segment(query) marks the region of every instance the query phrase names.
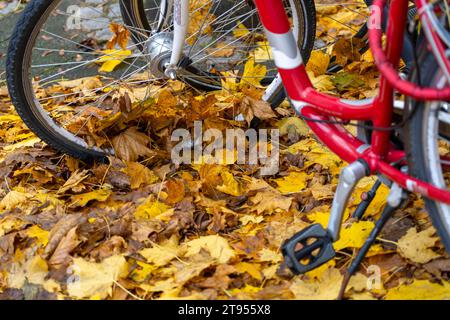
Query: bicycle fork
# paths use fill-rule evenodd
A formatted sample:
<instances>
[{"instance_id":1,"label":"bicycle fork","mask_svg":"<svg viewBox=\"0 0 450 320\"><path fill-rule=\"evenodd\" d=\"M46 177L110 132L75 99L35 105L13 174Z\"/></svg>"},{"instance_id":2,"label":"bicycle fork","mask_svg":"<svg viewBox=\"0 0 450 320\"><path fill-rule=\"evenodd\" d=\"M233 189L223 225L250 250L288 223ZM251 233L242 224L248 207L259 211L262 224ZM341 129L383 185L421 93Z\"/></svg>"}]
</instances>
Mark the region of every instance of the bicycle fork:
<instances>
[{"instance_id":1,"label":"bicycle fork","mask_svg":"<svg viewBox=\"0 0 450 320\"><path fill-rule=\"evenodd\" d=\"M177 72L178 66L183 54L184 45L187 34L189 23L189 0L173 0L173 14L174 26L173 45L169 64L166 67L165 72L166 76L167 76L173 80L177 79Z\"/></svg>"}]
</instances>

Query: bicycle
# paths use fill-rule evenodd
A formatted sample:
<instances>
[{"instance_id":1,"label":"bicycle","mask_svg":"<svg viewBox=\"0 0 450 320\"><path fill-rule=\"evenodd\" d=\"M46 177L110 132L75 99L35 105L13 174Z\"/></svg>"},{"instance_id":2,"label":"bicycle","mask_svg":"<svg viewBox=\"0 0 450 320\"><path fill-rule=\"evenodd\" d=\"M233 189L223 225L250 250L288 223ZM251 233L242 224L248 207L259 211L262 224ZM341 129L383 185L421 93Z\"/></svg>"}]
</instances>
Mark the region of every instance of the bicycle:
<instances>
[{"instance_id":1,"label":"bicycle","mask_svg":"<svg viewBox=\"0 0 450 320\"><path fill-rule=\"evenodd\" d=\"M350 164L342 170L332 206L327 230L318 224L311 226L295 235L283 245L282 249L287 265L295 274L304 273L332 259L336 255L331 244L338 239L345 208L355 186L361 178L374 174L382 176L381 180L391 186L386 206L374 229L348 270L344 288L378 234L395 209L399 208L408 196L406 191L418 193L424 197L432 221L446 249L450 253L450 193L448 189L448 155L439 153L439 145L448 145L448 101L450 97L450 61L448 57L449 38L448 25L448 7L446 1L442 6L429 4L426 0L416 0L422 31L418 45L422 53L417 59L417 67L409 80L402 79L397 73L407 18L408 0L395 0L390 2L386 40L386 48L382 49L382 32L381 23L386 0L376 0L373 4L369 29L369 43L377 66L381 74L379 94L373 100L351 101L327 96L314 90L305 71L300 52L294 48L291 32L279 0L257 0L256 4L272 48L277 66L291 102L298 115L304 119L318 138L336 154ZM396 128L391 125L396 90L407 97L405 117L406 150L401 150L389 141L390 132ZM365 143L349 133L336 118L344 120L372 121L372 131L371 144Z\"/></svg>"},{"instance_id":2,"label":"bicycle","mask_svg":"<svg viewBox=\"0 0 450 320\"><path fill-rule=\"evenodd\" d=\"M378 22L368 27L370 47L381 74L379 93L377 97L360 101L341 99L317 92L313 87L305 70L303 54L289 19L292 13L286 13L285 1L279 0L255 0L256 8L270 44L277 69L284 84L291 103L298 116L304 119L316 136L337 155L350 164L342 170L331 211L328 228L324 229L321 225L312 225L285 242L282 248L287 266L296 274L304 273L325 263L336 255L332 245L338 239L345 208L352 192L359 180L366 176L377 174L380 178L373 188L373 194L381 183L387 184L391 189L386 206L373 231L349 268L347 279L354 273L381 229L393 212L405 202L410 191L424 196L431 219L446 249L450 252L450 193L448 189L448 169L450 162L448 155L440 153L439 146L449 143L448 125L450 121L447 102L450 98L450 87L446 86L450 79L450 63L448 59L446 48L450 47L446 3L430 5L424 0L416 0L416 6L421 23L420 34L414 20L408 23L416 37L417 46L413 49L422 53L414 58L414 68L407 81L399 76L398 71L408 14L408 0L394 0L389 4L386 49L381 47L382 23L386 5L385 0L377 0L373 2L370 22ZM29 66L30 49L24 44L33 31L42 27L42 23L38 23L43 10L52 6L53 0L34 0L20 22L29 28L17 28L8 60L9 66L9 86L14 103L24 110L33 100L26 91L33 91L31 82L25 87L21 80L22 66ZM183 41L170 42L171 37L161 39L158 53L164 53L163 67L156 70L165 83L178 74L187 61L183 57ZM73 150L64 145L68 139L58 126L45 127L52 135L48 135L33 127L33 121L28 120L27 124L50 144L67 153L86 158L86 149L89 156L97 157L105 155L72 135ZM173 4L176 18L172 29L162 29L173 34L173 39L189 39L189 0L175 0ZM370 136L363 139L349 133L344 126L351 121L358 121L358 126L370 131ZM19 113L27 120L31 115L39 120L48 120L41 109ZM146 43L135 38L145 36L145 28L135 28L131 25L136 47ZM403 112L403 120L393 125L393 105L400 105ZM361 218L370 203L370 197L358 207L356 217ZM404 136L402 143L395 143L391 140L392 132L401 130ZM407 97L405 101L395 99L395 91ZM59 143L54 142L54 132L58 133ZM155 23L164 24L165 19L156 19ZM423 87L423 83L431 83L431 87ZM207 74L210 79L218 79L213 75ZM135 49L150 55L152 50L148 52Z\"/></svg>"}]
</instances>

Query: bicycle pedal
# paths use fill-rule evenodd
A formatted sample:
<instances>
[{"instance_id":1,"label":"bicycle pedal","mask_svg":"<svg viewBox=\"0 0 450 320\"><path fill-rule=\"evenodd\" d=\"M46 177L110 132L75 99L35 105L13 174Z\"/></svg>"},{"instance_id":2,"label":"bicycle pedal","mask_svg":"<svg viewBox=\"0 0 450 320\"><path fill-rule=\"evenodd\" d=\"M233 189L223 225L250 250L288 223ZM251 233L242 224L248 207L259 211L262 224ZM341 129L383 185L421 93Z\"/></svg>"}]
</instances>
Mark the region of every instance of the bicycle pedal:
<instances>
[{"instance_id":1,"label":"bicycle pedal","mask_svg":"<svg viewBox=\"0 0 450 320\"><path fill-rule=\"evenodd\" d=\"M319 224L314 224L297 233L291 238L284 242L281 249L285 260L285 263L294 274L302 274L311 270L327 262L335 257L335 252L332 244L333 240L325 229Z\"/></svg>"}]
</instances>

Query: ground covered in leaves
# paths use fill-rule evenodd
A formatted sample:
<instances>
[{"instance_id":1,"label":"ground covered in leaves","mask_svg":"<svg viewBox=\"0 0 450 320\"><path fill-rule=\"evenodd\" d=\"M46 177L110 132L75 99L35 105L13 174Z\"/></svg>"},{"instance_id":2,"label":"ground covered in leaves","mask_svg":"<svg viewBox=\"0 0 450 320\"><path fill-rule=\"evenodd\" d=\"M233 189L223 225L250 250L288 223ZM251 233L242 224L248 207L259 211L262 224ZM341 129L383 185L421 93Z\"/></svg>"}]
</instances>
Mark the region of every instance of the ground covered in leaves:
<instances>
[{"instance_id":1,"label":"ground covered in leaves","mask_svg":"<svg viewBox=\"0 0 450 320\"><path fill-rule=\"evenodd\" d=\"M351 200L340 239L335 245L337 257L326 265L296 278L281 266L280 246L285 239L313 223L327 224L332 199L343 163L313 138L303 122L295 117L286 102L274 112L260 101L263 90L248 89L245 85L225 83L227 90L202 96L192 92L188 96L181 83L174 82L171 87L159 93L151 109L139 114L140 124L136 125L132 110L120 109L122 130L112 141L117 156L106 163L87 164L53 151L27 129L15 112L4 87L0 89L0 258L0 299L332 299L337 297L344 271L366 238L383 208L388 189L383 185L362 221L355 221L350 217L363 192L370 189L375 178L365 178L359 185ZM396 213L370 251L359 272L352 279L344 296L349 299L450 299L450 260L438 238L420 199L413 196L405 208ZM201 120L207 128L225 129L238 126L245 127L255 115L264 120L260 127L281 129L280 172L273 176L259 176L259 165L217 164L200 164L176 166L170 160L170 134L180 126L191 128L194 121ZM319 2L317 9L319 17L318 36L325 46L332 39L341 38L326 50L314 51L307 70L318 90L350 98L372 97L376 92L377 75L370 54L359 55L349 40L351 33L335 21L343 21L358 26L364 21L353 11L345 11ZM346 68L333 76L325 73L333 55ZM63 90L81 90L89 81L85 79L76 86L60 84ZM230 112L243 114L248 122L238 123L228 116ZM251 72L260 72L250 64Z\"/></svg>"}]
</instances>

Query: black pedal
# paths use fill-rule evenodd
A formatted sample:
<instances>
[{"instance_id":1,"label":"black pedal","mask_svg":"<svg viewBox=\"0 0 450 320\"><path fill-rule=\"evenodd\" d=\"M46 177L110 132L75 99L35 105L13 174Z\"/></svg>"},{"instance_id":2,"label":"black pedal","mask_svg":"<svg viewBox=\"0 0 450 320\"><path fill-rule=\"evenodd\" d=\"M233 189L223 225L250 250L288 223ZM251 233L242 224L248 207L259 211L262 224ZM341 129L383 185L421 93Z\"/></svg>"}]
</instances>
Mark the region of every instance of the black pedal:
<instances>
[{"instance_id":1,"label":"black pedal","mask_svg":"<svg viewBox=\"0 0 450 320\"><path fill-rule=\"evenodd\" d=\"M335 252L332 245L333 241L327 231L319 224L314 224L297 233L291 238L284 242L281 249L285 260L285 263L294 274L302 274L311 270L327 262L335 257Z\"/></svg>"}]
</instances>

